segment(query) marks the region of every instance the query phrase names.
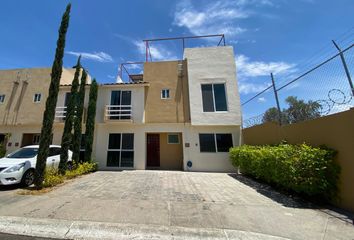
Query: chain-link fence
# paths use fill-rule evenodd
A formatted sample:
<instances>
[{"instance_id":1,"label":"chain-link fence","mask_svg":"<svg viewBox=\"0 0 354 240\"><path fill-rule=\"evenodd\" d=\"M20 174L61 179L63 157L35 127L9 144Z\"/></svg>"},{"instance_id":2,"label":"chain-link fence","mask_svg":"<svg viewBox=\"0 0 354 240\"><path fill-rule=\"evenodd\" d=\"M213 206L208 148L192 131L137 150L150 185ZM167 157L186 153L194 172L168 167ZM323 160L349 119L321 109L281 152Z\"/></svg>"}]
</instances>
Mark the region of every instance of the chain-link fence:
<instances>
[{"instance_id":1,"label":"chain-link fence","mask_svg":"<svg viewBox=\"0 0 354 240\"><path fill-rule=\"evenodd\" d=\"M269 79L269 86L252 97L242 102L243 111L252 109L256 110L254 116L244 119L243 124L245 128L271 121L276 121L283 125L295 123L312 119L348 110L354 106L354 89L353 85L354 61L354 44L350 43L345 49L341 49L333 42L337 48L338 52L334 54L303 73L296 76L292 74L286 77L278 76L270 74Z\"/></svg>"}]
</instances>

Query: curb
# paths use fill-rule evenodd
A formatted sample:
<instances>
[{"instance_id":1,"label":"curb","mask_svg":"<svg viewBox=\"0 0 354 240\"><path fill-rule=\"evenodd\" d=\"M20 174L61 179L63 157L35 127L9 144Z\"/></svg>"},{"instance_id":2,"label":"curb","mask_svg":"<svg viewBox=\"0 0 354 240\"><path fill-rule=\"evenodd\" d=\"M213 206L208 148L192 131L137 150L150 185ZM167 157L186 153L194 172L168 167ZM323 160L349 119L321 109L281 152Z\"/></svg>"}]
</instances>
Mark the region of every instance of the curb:
<instances>
[{"instance_id":1,"label":"curb","mask_svg":"<svg viewBox=\"0 0 354 240\"><path fill-rule=\"evenodd\" d=\"M201 239L230 240L236 239L249 240L285 240L286 238L251 232L225 229L203 228L193 228L134 224L112 223L98 222L76 221L53 219L28 218L22 217L8 217L0 216L0 232L4 233L48 238L71 239L85 239L89 240L98 239L120 239L124 240L141 239L155 240L156 239L169 239L177 240L188 239L192 240Z\"/></svg>"}]
</instances>

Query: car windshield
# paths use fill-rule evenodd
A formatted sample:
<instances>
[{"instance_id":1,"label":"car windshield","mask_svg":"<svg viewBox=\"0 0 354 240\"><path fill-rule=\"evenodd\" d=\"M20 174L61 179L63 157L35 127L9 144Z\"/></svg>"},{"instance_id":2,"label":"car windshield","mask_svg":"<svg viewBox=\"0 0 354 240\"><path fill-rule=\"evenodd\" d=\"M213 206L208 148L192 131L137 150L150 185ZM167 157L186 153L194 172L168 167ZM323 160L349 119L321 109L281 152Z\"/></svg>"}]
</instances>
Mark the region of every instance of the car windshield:
<instances>
[{"instance_id":1,"label":"car windshield","mask_svg":"<svg viewBox=\"0 0 354 240\"><path fill-rule=\"evenodd\" d=\"M36 156L38 152L38 148L23 148L8 155L7 158L17 158L15 159L22 158L31 158Z\"/></svg>"}]
</instances>

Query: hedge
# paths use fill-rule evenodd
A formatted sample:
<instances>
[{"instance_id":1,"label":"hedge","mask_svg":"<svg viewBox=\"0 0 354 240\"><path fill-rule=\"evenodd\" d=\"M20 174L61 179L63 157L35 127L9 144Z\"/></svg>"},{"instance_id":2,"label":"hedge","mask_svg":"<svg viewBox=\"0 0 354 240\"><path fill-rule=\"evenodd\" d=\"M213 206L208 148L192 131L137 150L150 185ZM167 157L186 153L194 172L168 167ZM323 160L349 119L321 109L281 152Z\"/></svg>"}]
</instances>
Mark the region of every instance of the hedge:
<instances>
[{"instance_id":1,"label":"hedge","mask_svg":"<svg viewBox=\"0 0 354 240\"><path fill-rule=\"evenodd\" d=\"M97 171L97 163L91 162L85 162L83 163L75 164L73 169L71 170L67 170L64 175L60 174L57 169L52 168L46 169L44 179L43 186L44 188L53 187L64 182L66 180L70 179L86 174Z\"/></svg>"},{"instance_id":2,"label":"hedge","mask_svg":"<svg viewBox=\"0 0 354 240\"><path fill-rule=\"evenodd\" d=\"M284 144L280 144L275 146L253 146L245 145L230 149L230 157L232 164L245 174L261 180L286 190L291 190L297 193L327 201L336 199L338 188L337 186L339 177L340 167L334 160L337 151L323 147L319 148L310 146L305 144L296 145Z\"/></svg>"}]
</instances>

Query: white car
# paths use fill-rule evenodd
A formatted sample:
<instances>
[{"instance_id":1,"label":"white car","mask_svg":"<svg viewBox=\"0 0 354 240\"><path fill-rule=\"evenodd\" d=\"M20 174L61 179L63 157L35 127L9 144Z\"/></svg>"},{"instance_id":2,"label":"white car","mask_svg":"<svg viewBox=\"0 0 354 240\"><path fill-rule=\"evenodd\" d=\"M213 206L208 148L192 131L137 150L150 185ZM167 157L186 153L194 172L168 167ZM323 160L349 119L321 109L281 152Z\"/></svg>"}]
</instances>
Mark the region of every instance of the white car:
<instances>
[{"instance_id":1,"label":"white car","mask_svg":"<svg viewBox=\"0 0 354 240\"><path fill-rule=\"evenodd\" d=\"M19 149L3 158L0 159L0 185L7 185L18 184L20 183L25 186L29 186L33 184L34 179L35 175L35 168L36 164L39 145L30 145ZM58 168L60 159L61 146L55 145L50 145L49 154L47 160L47 168L49 167ZM69 149L68 156L68 164L70 165L72 162L72 153Z\"/></svg>"}]
</instances>

